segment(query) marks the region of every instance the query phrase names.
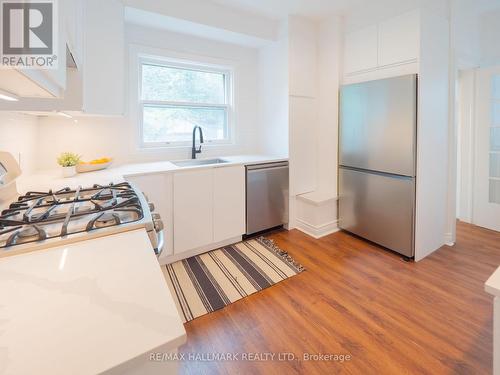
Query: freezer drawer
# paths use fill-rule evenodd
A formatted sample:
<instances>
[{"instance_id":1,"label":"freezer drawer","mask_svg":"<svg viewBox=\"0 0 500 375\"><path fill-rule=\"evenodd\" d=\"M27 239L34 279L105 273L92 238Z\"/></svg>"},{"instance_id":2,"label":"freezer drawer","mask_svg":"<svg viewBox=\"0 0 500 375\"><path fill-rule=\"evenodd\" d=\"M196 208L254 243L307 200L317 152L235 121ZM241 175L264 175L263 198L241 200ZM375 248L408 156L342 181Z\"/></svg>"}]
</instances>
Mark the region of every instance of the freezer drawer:
<instances>
[{"instance_id":1,"label":"freezer drawer","mask_svg":"<svg viewBox=\"0 0 500 375\"><path fill-rule=\"evenodd\" d=\"M408 176L415 176L416 125L417 117L417 82L416 75L405 76L342 86L340 100L340 165L357 168Z\"/></svg>"},{"instance_id":2,"label":"freezer drawer","mask_svg":"<svg viewBox=\"0 0 500 375\"><path fill-rule=\"evenodd\" d=\"M289 178L289 173L288 162L246 166L246 234L248 235L288 223Z\"/></svg>"},{"instance_id":3,"label":"freezer drawer","mask_svg":"<svg viewBox=\"0 0 500 375\"><path fill-rule=\"evenodd\" d=\"M339 224L341 228L409 257L414 256L414 218L415 184L414 178L397 176L340 168L339 173Z\"/></svg>"}]
</instances>

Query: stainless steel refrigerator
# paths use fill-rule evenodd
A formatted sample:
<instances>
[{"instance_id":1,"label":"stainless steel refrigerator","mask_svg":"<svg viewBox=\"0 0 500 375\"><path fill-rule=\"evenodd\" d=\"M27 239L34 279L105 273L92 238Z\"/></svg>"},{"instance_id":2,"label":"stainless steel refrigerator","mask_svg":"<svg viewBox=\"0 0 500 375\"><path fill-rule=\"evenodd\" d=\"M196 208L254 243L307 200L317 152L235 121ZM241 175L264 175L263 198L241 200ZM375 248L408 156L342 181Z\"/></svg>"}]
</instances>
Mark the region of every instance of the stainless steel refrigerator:
<instances>
[{"instance_id":1,"label":"stainless steel refrigerator","mask_svg":"<svg viewBox=\"0 0 500 375\"><path fill-rule=\"evenodd\" d=\"M409 75L398 77L342 86L340 96L339 170L339 227L408 257L414 257L415 188L416 184L417 86L417 75Z\"/></svg>"}]
</instances>

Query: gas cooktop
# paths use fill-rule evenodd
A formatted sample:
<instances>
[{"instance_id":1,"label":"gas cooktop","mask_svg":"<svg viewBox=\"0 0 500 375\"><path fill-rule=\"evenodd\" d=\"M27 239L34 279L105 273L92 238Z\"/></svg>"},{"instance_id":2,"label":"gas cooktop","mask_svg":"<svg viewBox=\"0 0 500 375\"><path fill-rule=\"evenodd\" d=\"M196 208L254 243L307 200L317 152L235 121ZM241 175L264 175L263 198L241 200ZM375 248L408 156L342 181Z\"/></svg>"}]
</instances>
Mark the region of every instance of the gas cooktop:
<instances>
[{"instance_id":1,"label":"gas cooktop","mask_svg":"<svg viewBox=\"0 0 500 375\"><path fill-rule=\"evenodd\" d=\"M39 192L29 192L21 197L0 213L0 248L8 249L16 245L34 243L53 238L63 238L78 233L91 232L135 222L144 218L143 209L137 193L129 183L125 182L120 184L94 185L89 188L80 188L75 189L65 188L57 191Z\"/></svg>"}]
</instances>

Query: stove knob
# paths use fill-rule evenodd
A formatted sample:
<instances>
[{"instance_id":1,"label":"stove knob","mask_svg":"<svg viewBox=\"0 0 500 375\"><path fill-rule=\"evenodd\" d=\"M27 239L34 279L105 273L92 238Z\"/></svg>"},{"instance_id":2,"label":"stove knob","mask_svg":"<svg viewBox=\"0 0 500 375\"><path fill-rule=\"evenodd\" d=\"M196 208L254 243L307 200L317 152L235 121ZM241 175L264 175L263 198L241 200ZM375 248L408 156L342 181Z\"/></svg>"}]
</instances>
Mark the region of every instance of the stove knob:
<instances>
[{"instance_id":1,"label":"stove knob","mask_svg":"<svg viewBox=\"0 0 500 375\"><path fill-rule=\"evenodd\" d=\"M155 207L153 203L149 202L148 201L148 205L150 212L153 212L155 209Z\"/></svg>"}]
</instances>

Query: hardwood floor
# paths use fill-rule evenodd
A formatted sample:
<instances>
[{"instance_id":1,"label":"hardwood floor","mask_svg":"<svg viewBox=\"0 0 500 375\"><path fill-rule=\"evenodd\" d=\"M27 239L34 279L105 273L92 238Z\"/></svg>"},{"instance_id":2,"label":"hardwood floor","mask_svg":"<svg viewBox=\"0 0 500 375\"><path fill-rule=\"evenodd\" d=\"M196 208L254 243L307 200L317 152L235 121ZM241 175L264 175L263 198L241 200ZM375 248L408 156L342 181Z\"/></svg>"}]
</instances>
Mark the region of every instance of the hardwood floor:
<instances>
[{"instance_id":1,"label":"hardwood floor","mask_svg":"<svg viewBox=\"0 0 500 375\"><path fill-rule=\"evenodd\" d=\"M453 247L445 246L419 263L406 263L396 254L384 250L346 233L340 232L316 240L296 230L279 232L268 236L306 267L306 271L281 283L186 324L188 342L180 349L181 353L237 353L292 352L299 360L283 361L186 361L181 363L181 372L189 374L317 374L334 373L361 374L490 374L492 367L492 297L484 292L483 284L500 263L500 234L459 222L457 244ZM352 359L343 363L330 361L302 361L303 353L323 353L350 354Z\"/></svg>"}]
</instances>

